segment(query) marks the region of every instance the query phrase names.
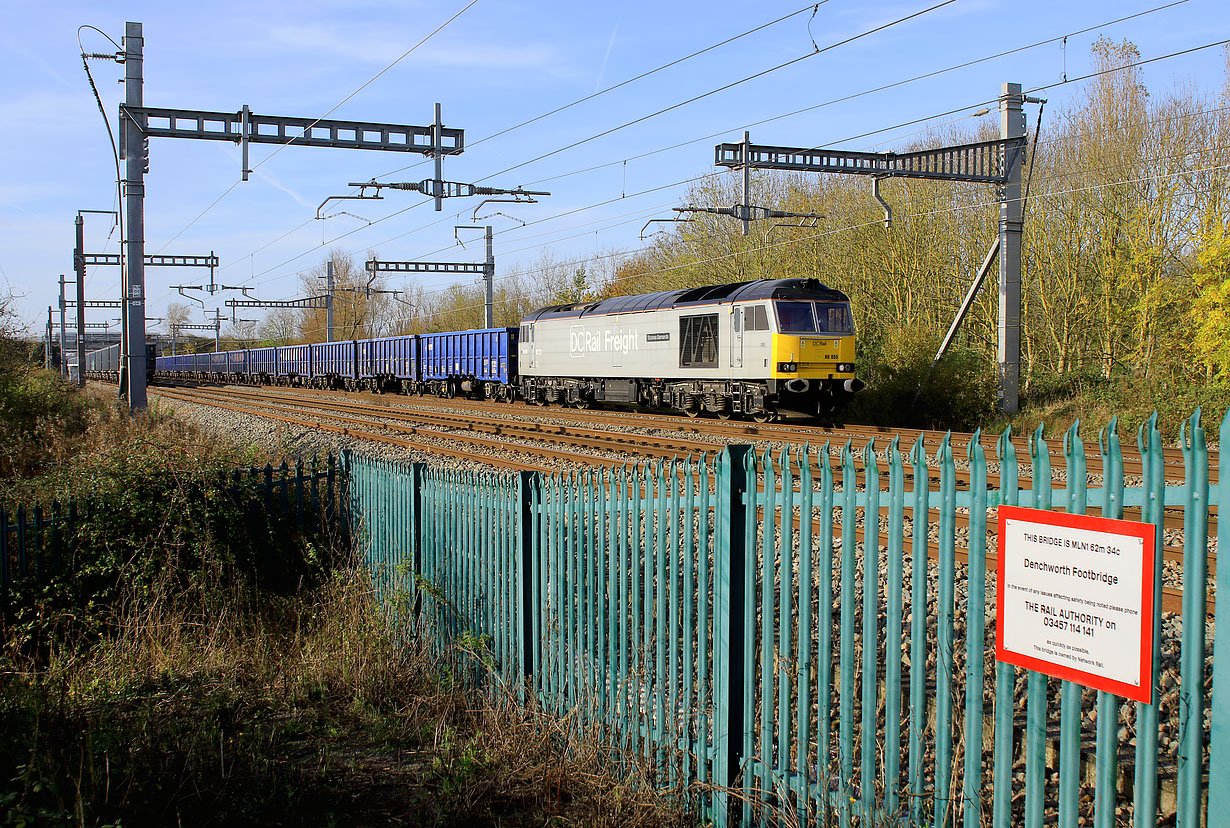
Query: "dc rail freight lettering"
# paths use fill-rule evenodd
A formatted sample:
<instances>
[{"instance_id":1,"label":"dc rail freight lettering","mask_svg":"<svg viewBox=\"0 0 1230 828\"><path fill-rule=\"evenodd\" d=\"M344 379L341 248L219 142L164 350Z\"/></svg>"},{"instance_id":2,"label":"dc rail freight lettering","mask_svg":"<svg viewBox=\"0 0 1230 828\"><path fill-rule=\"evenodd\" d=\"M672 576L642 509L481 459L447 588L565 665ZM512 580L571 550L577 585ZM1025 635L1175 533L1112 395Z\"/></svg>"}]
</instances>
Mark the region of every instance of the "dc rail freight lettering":
<instances>
[{"instance_id":1,"label":"dc rail freight lettering","mask_svg":"<svg viewBox=\"0 0 1230 828\"><path fill-rule=\"evenodd\" d=\"M157 378L443 396L575 406L614 405L767 421L782 412L825 415L842 408L864 383L855 377L854 327L848 297L812 279L777 279L717 285L541 308L525 317L518 328L499 328L157 357Z\"/></svg>"}]
</instances>

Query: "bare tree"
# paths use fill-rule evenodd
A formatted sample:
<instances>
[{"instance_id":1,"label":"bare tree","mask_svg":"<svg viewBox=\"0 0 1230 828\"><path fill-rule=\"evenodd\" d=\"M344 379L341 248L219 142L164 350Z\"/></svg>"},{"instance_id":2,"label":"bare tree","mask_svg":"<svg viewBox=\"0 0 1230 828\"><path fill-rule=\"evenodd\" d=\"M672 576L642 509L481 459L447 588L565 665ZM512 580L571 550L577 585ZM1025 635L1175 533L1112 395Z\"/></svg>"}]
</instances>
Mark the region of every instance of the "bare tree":
<instances>
[{"instance_id":1,"label":"bare tree","mask_svg":"<svg viewBox=\"0 0 1230 828\"><path fill-rule=\"evenodd\" d=\"M328 262L332 261L334 292L334 340L340 340L372 337L391 332L394 328L396 319L393 300L389 293L384 274L367 274L351 254L339 248L334 248L325 263L300 276L305 296L325 295ZM302 342L321 342L327 340L327 311L321 307L301 310L299 337Z\"/></svg>"},{"instance_id":2,"label":"bare tree","mask_svg":"<svg viewBox=\"0 0 1230 828\"><path fill-rule=\"evenodd\" d=\"M282 345L291 344L299 341L300 322L299 314L296 310L281 308L275 308L265 315L257 330L261 341L268 345Z\"/></svg>"}]
</instances>

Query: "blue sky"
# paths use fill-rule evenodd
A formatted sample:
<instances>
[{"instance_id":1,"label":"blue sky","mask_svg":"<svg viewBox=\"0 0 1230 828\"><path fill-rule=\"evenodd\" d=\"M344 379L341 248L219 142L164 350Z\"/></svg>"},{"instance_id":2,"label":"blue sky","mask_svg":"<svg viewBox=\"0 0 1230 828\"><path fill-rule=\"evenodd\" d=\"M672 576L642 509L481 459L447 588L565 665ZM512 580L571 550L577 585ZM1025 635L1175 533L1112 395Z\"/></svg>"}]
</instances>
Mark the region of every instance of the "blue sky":
<instances>
[{"instance_id":1,"label":"blue sky","mask_svg":"<svg viewBox=\"0 0 1230 828\"><path fill-rule=\"evenodd\" d=\"M833 0L696 58L489 141L485 137L805 7L801 2L578 3L480 0L374 81L369 81L469 2L405 2L82 2L28 3L0 0L4 23L0 30L0 96L5 164L0 177L0 275L19 296L18 312L40 334L61 273L71 276L74 217L78 209L115 209L114 163L104 125L80 62L77 27L95 25L119 42L127 20L145 24L145 104L162 107L288 115L344 119L428 125L439 101L446 126L465 129L468 151L445 162L445 179L485 182L552 191L536 205L489 205L530 225L495 215L497 271L531 266L547 248L562 256L636 248L646 219L665 216L687 196L687 181L713 172L713 145L738 139L748 124L755 143L885 150L919 132L918 124L843 143L855 136L993 100L1006 80L1037 88L1088 73L1090 44L1100 35L1133 41L1147 60L1230 37L1230 5L1221 0L1193 0L1113 26L1100 24L1162 5L1161 0L1074 3L961 0L561 153L553 151L796 58L932 6L939 0L875 3ZM415 181L431 176L430 164L416 155L293 147L253 146L251 180L239 185L240 151L230 143L152 139L146 201L146 253L219 255L219 282L249 285L260 299L298 296L298 273L319 265L333 246L386 259L479 260L482 245L454 246L453 226L468 223L478 199L448 199L441 214L417 193L392 192L383 200L339 205L375 224L344 216L313 220L323 198L348 192L347 182L372 179ZM1225 53L1214 48L1148 65L1144 77L1154 92L1185 83L1210 96L1225 83ZM1096 25L1093 31L992 61L785 118L786 113ZM173 297L170 284L202 281L195 270L149 270L147 314L158 317ZM122 66L97 59L90 64L114 129ZM105 216L86 216L87 252L117 252L119 239ZM120 284L117 268L92 268L86 281L88 299L116 298ZM1079 82L1048 88L1047 113L1056 113L1085 89ZM80 36L87 52L115 51L100 34L85 29ZM448 285L447 276L423 279L429 289ZM234 293L219 293L206 303L215 308Z\"/></svg>"}]
</instances>

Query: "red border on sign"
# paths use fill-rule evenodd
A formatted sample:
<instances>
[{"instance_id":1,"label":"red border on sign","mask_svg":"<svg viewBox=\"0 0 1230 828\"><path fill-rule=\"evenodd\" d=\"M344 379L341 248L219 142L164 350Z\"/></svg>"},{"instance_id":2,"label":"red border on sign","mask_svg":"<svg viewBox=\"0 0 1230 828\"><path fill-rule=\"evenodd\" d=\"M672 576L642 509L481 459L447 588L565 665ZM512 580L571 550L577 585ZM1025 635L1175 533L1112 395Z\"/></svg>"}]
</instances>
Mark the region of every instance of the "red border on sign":
<instances>
[{"instance_id":1,"label":"red border on sign","mask_svg":"<svg viewBox=\"0 0 1230 828\"><path fill-rule=\"evenodd\" d=\"M1153 524L1003 505L998 508L996 655L997 660L1108 692L1127 699L1151 704L1153 692L1152 672L1154 599L1154 580L1156 528ZM1004 627L1005 527L1008 518L1061 527L1105 532L1141 538L1142 542L1140 614L1140 668L1141 684L1136 686L1101 675L1004 649Z\"/></svg>"}]
</instances>

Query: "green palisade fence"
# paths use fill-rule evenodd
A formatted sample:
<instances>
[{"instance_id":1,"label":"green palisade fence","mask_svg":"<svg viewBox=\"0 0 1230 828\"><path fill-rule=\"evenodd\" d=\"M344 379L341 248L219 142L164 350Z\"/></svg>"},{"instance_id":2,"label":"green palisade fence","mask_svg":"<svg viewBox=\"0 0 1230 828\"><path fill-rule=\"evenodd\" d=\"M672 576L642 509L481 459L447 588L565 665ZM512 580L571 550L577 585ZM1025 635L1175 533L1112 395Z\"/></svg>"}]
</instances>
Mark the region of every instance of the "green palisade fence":
<instances>
[{"instance_id":1,"label":"green palisade fence","mask_svg":"<svg viewBox=\"0 0 1230 828\"><path fill-rule=\"evenodd\" d=\"M351 508L367 563L398 621L426 632L442 651L461 641L476 680L488 676L641 762L663 787L686 786L717 825L790 823L877 826L1195 826L1230 824L1230 657L1210 666L1213 643L1230 647L1230 630L1214 642L1207 636L1208 519L1230 491L1230 471L1222 459L1214 484L1198 411L1181 431L1184 483L1167 485L1161 435L1152 421L1137 434L1144 470L1127 478L1114 422L1088 448L1075 426L1053 445L1037 431L1022 443L1002 434L989 459L978 434L968 446L878 443L855 453L850 444L756 454L748 446L730 446L715 456L564 474L478 474L348 456ZM1162 604L1163 509L1183 509L1183 614L1154 624L1153 704L1132 702L995 661L995 509L1000 503L1120 518L1128 506L1158 526L1154 602ZM1067 482L1033 487L1031 481L1052 480L1052 449ZM1101 460L1101 480L1085 475L1090 452ZM1218 586L1230 590L1229 567L1217 571ZM1221 445L1230 437L1230 416L1221 424ZM1223 547L1230 532L1218 522L1217 539ZM988 488L990 464L1001 482Z\"/></svg>"}]
</instances>

